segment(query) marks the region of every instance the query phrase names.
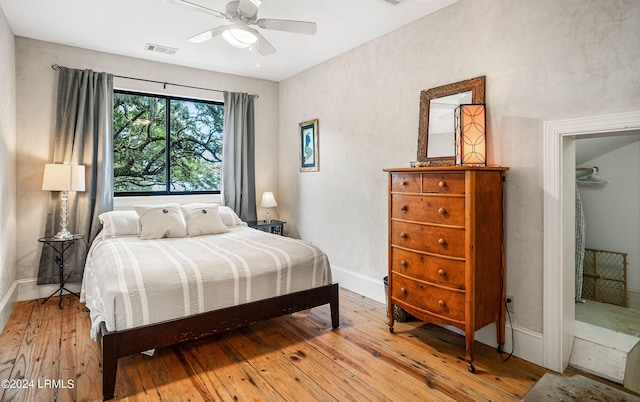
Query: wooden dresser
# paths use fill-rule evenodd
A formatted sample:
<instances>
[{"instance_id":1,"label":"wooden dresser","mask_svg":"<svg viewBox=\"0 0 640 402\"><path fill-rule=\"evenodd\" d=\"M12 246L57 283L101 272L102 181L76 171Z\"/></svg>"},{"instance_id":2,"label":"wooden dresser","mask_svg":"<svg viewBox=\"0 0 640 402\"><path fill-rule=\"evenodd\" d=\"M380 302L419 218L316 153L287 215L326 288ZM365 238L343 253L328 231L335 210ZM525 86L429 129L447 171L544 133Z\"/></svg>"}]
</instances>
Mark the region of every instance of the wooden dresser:
<instances>
[{"instance_id":1,"label":"wooden dresser","mask_svg":"<svg viewBox=\"0 0 640 402\"><path fill-rule=\"evenodd\" d=\"M418 319L429 322L455 326L464 331L466 339L466 361L471 372L475 372L472 349L475 331L496 321L498 349L502 350L505 337L505 273L503 247L503 180L507 167L437 167L385 169L389 174L389 237L388 290L389 330L394 331L393 305L397 305Z\"/></svg>"}]
</instances>

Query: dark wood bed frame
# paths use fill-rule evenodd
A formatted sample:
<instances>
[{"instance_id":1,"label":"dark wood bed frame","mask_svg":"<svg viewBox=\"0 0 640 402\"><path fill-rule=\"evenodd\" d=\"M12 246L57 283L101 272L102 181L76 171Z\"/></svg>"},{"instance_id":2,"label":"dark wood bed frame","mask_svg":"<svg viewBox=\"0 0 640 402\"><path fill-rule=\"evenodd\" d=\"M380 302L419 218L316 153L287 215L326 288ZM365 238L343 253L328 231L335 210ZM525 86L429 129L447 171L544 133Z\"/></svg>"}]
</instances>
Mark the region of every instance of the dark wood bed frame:
<instances>
[{"instance_id":1,"label":"dark wood bed frame","mask_svg":"<svg viewBox=\"0 0 640 402\"><path fill-rule=\"evenodd\" d=\"M339 326L339 300L338 283L324 286L240 305L155 324L119 331L107 332L105 322L101 323L100 339L102 351L103 400L108 400L114 397L118 358L135 354L151 349L159 348L246 326L256 322L311 308L329 303L331 311L331 324L334 329Z\"/></svg>"}]
</instances>

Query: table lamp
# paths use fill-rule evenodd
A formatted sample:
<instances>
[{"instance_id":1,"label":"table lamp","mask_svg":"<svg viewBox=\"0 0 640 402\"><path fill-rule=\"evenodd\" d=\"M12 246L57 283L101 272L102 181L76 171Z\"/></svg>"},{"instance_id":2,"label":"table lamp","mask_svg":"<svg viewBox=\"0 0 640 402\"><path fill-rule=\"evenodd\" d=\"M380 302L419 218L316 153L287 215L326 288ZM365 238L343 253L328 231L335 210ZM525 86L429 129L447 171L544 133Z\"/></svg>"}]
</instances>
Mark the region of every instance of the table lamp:
<instances>
[{"instance_id":1,"label":"table lamp","mask_svg":"<svg viewBox=\"0 0 640 402\"><path fill-rule=\"evenodd\" d=\"M458 106L455 110L455 145L456 149L455 156L455 164L469 166L486 166L486 125L485 104L466 104Z\"/></svg>"},{"instance_id":2,"label":"table lamp","mask_svg":"<svg viewBox=\"0 0 640 402\"><path fill-rule=\"evenodd\" d=\"M277 206L277 203L272 192L264 192L262 197L261 206L262 207L267 209L267 215L266 222L269 223L271 222L270 216L269 209Z\"/></svg>"}]
</instances>

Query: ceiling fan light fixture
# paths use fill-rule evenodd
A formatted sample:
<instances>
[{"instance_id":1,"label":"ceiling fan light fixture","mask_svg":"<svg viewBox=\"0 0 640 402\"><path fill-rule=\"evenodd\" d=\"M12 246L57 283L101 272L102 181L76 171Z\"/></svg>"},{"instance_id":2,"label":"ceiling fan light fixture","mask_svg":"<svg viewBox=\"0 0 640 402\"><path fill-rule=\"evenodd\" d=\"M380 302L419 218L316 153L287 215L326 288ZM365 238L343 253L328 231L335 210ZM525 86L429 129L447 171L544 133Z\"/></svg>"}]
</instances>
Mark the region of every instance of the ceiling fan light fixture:
<instances>
[{"instance_id":1,"label":"ceiling fan light fixture","mask_svg":"<svg viewBox=\"0 0 640 402\"><path fill-rule=\"evenodd\" d=\"M225 30L222 33L223 38L230 44L236 47L241 48L246 48L252 45L257 42L258 38L257 33L250 28L242 25L236 24L232 24Z\"/></svg>"}]
</instances>

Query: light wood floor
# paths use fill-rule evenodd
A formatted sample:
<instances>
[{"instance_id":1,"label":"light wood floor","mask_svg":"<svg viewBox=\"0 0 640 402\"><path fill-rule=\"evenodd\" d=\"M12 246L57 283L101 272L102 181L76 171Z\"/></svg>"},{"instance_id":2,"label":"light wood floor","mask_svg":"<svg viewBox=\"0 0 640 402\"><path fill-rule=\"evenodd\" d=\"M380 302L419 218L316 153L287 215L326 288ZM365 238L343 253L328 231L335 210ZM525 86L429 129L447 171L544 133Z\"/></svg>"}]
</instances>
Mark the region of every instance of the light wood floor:
<instances>
[{"instance_id":1,"label":"light wood floor","mask_svg":"<svg viewBox=\"0 0 640 402\"><path fill-rule=\"evenodd\" d=\"M494 348L475 343L476 374L469 373L464 359L464 339L446 330L419 322L397 323L393 335L387 329L384 305L342 289L340 296L340 329L331 330L328 306L316 308L306 316L287 316L256 324L250 327L158 350L153 357L137 355L119 359L115 398L127 401L231 401L235 400L302 401L419 401L437 400L446 401L518 401L546 371L542 368L514 357L504 363ZM37 300L17 303L0 340L0 380L8 379L33 381L22 389L0 388L0 401L74 401L101 400L101 374L99 346L89 338L90 322L88 314L76 297L64 296L64 310L58 310L57 298L43 305Z\"/></svg>"}]
</instances>

